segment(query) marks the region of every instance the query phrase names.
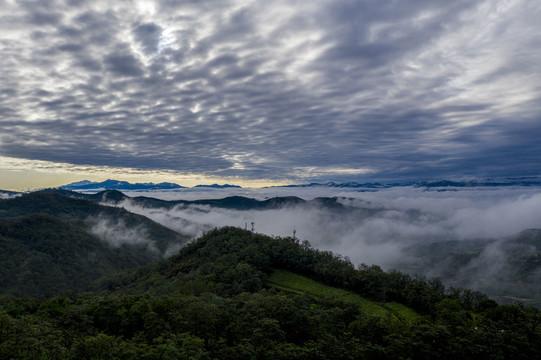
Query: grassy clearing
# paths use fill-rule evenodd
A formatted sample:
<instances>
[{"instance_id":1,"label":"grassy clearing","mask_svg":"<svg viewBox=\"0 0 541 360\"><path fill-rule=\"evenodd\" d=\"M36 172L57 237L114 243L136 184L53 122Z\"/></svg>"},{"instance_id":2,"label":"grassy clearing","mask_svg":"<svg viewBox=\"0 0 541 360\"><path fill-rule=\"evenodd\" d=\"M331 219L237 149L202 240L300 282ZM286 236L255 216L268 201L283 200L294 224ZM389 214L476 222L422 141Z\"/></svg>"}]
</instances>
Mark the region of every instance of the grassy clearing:
<instances>
[{"instance_id":1,"label":"grassy clearing","mask_svg":"<svg viewBox=\"0 0 541 360\"><path fill-rule=\"evenodd\" d=\"M530 305L535 304L535 299L529 298L523 298L512 296L500 296L500 300L501 299L507 303L513 304L520 303Z\"/></svg>"},{"instance_id":2,"label":"grassy clearing","mask_svg":"<svg viewBox=\"0 0 541 360\"><path fill-rule=\"evenodd\" d=\"M275 270L268 278L268 284L275 288L286 291L299 294L307 293L317 297L333 297L340 300L359 304L362 312L368 315L379 317L391 316L397 319L410 322L420 317L413 310L404 305L396 303L379 304L368 300L359 295L346 290L325 285L305 277L288 271L280 270Z\"/></svg>"},{"instance_id":3,"label":"grassy clearing","mask_svg":"<svg viewBox=\"0 0 541 360\"><path fill-rule=\"evenodd\" d=\"M389 302L391 303L385 303L384 307L388 309L399 318L399 319L404 320L410 323L420 319L420 315L418 314L412 309L402 304L394 302Z\"/></svg>"}]
</instances>

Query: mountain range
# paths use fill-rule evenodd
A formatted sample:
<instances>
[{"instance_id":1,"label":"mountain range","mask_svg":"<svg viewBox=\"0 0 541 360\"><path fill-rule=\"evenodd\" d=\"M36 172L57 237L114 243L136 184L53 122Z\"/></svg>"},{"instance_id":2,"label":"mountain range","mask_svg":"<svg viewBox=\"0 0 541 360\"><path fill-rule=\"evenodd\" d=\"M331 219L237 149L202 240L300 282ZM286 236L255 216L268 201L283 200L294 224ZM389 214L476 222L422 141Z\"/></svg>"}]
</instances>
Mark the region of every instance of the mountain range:
<instances>
[{"instance_id":1,"label":"mountain range","mask_svg":"<svg viewBox=\"0 0 541 360\"><path fill-rule=\"evenodd\" d=\"M372 182L368 183L350 182L341 183L337 182L315 183L274 186L271 187L301 188L320 187L336 188L381 189L406 186L411 186L421 188L426 188L481 187L516 186L541 186L541 180L538 178L506 178L497 180L485 179L459 180L437 180L421 182L400 182L388 183ZM85 180L64 185L59 187L61 189L77 191L110 189L113 190L130 190L134 191L153 190L163 190L186 189L187 187L172 183L167 182L157 183L130 183L126 181L112 180L110 179L102 182L94 182ZM208 188L212 189L241 188L239 185L221 184L213 184L209 185L197 185L192 188Z\"/></svg>"},{"instance_id":2,"label":"mountain range","mask_svg":"<svg viewBox=\"0 0 541 360\"><path fill-rule=\"evenodd\" d=\"M72 190L106 189L129 190L153 190L176 189L184 188L184 187L174 183L164 182L156 184L152 183L137 183L133 184L126 181L112 180L111 179L101 182L93 182L86 180L69 184L68 185L60 186L61 189Z\"/></svg>"},{"instance_id":3,"label":"mountain range","mask_svg":"<svg viewBox=\"0 0 541 360\"><path fill-rule=\"evenodd\" d=\"M129 190L161 190L184 189L187 187L168 182L156 183L130 183L126 181L122 181L110 179L102 182L94 182L85 180L64 185L59 187L61 189L79 191L100 189ZM193 188L241 188L237 185L222 184L224 185L214 184L209 185L198 185Z\"/></svg>"},{"instance_id":4,"label":"mountain range","mask_svg":"<svg viewBox=\"0 0 541 360\"><path fill-rule=\"evenodd\" d=\"M487 187L510 186L541 186L541 180L538 178L520 178L518 179L510 178L505 179L491 180L490 179L484 180L480 179L468 180L436 180L420 182L405 182L383 183L376 182L374 183L365 183L351 182L339 183L335 182L286 185L280 187L302 188L311 187L349 188L357 188L378 189L411 186L421 188L438 188L461 187Z\"/></svg>"},{"instance_id":5,"label":"mountain range","mask_svg":"<svg viewBox=\"0 0 541 360\"><path fill-rule=\"evenodd\" d=\"M183 247L174 255L162 261L102 277L86 294L72 293L67 296L45 296L40 299L0 296L0 359L135 359L363 359L536 359L541 352L541 312L535 308L499 305L481 293L465 289L447 289L438 281L426 281L397 272L386 273L377 266L355 268L347 259L327 251L320 251L289 237L271 237L231 227L213 230Z\"/></svg>"}]
</instances>

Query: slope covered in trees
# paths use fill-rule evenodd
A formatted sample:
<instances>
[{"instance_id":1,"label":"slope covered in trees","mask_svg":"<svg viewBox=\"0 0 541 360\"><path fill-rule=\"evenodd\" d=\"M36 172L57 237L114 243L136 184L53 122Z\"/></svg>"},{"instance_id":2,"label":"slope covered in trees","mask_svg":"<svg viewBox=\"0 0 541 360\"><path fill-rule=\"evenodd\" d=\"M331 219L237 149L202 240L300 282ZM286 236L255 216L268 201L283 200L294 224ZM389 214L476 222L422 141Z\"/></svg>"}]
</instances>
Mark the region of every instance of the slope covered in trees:
<instances>
[{"instance_id":1,"label":"slope covered in trees","mask_svg":"<svg viewBox=\"0 0 541 360\"><path fill-rule=\"evenodd\" d=\"M113 248L83 228L46 214L32 214L27 216L0 219L0 293L6 294L40 296L88 290L91 282L106 274L123 269L137 267L156 260L156 256L151 252L127 246Z\"/></svg>"},{"instance_id":2,"label":"slope covered in trees","mask_svg":"<svg viewBox=\"0 0 541 360\"><path fill-rule=\"evenodd\" d=\"M75 199L52 193L38 192L0 201L0 293L6 294L40 296L88 290L91 282L107 274L120 270L140 266L159 260L170 249L176 249L187 240L184 237L142 216L129 213L124 209L102 206L86 200Z\"/></svg>"},{"instance_id":3,"label":"slope covered in trees","mask_svg":"<svg viewBox=\"0 0 541 360\"><path fill-rule=\"evenodd\" d=\"M142 227L146 229L146 236L162 254L171 246L181 244L189 239L161 225L154 222L143 216L131 213L122 208L106 206L87 200L66 195L73 195L71 191L63 193L47 191L39 191L0 201L0 218L26 215L38 213L45 213L55 217L69 221L88 228L102 220L106 222L116 224L120 223L126 228Z\"/></svg>"},{"instance_id":4,"label":"slope covered in trees","mask_svg":"<svg viewBox=\"0 0 541 360\"><path fill-rule=\"evenodd\" d=\"M212 292L222 296L232 296L244 292L256 292L264 288L270 273L277 269L282 269L303 275L325 284L350 290L376 301L396 301L407 305L422 313L430 314L435 304L446 296L445 288L438 280L424 281L399 272L386 273L375 265L370 266L362 265L357 270L349 259L331 252L313 249L307 240L302 242L290 237L272 237L232 227L224 227L210 232L185 246L176 254L156 264L133 271L129 271L101 280L100 289L125 294L151 293L157 295L169 295L177 292L195 281L199 284L206 284ZM497 305L481 293L469 291L453 290L455 298L468 298L465 304L474 311Z\"/></svg>"},{"instance_id":5,"label":"slope covered in trees","mask_svg":"<svg viewBox=\"0 0 541 360\"><path fill-rule=\"evenodd\" d=\"M436 281L428 283L400 273L387 273L375 266L357 269L345 258L311 248L307 242L301 243L291 238L273 238L234 228L224 228L212 231L181 249L179 253L156 264L101 281L99 292L82 296L58 297L40 301L24 298L3 298L0 313L0 358L147 359L270 359L434 359L526 359L539 358L541 351L541 315L537 309L498 305L483 295L466 290L445 289ZM269 282L269 275L279 270L301 274L331 288L341 288L374 303L397 302L415 311L417 315L408 320L367 311L355 300L329 295L279 290Z\"/></svg>"},{"instance_id":6,"label":"slope covered in trees","mask_svg":"<svg viewBox=\"0 0 541 360\"><path fill-rule=\"evenodd\" d=\"M85 295L76 292L87 290L91 280L106 272L143 263L136 243L114 247L90 232L96 218L122 219L126 230L149 220L120 208L104 207L88 200L70 198L56 192L39 192L0 202L0 239L2 246L1 282L3 294L0 298L0 358L85 359L189 359L251 359L429 359L437 357L444 359L531 359L541 357L541 313L536 309L519 306L499 305L483 294L469 290L446 288L437 280L427 281L398 272L384 272L377 266L354 266L348 258L312 248L308 242L288 237L271 237L232 227L215 229L181 248L175 255L144 266L103 277ZM13 290L16 283L26 283L32 296L35 287L44 286L69 295L37 299L7 296L24 294ZM167 241L167 234L175 234L157 225L149 225L155 240Z\"/></svg>"}]
</instances>

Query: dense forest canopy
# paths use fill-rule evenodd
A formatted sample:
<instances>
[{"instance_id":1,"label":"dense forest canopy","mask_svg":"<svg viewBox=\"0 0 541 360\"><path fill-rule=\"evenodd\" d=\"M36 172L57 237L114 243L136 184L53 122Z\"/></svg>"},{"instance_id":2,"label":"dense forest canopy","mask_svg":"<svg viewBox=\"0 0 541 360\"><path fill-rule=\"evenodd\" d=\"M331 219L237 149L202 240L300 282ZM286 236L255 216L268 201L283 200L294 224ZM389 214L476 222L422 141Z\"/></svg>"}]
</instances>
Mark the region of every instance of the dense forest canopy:
<instances>
[{"instance_id":1,"label":"dense forest canopy","mask_svg":"<svg viewBox=\"0 0 541 360\"><path fill-rule=\"evenodd\" d=\"M88 291L93 281L107 274L120 270L137 267L159 260L169 251L174 251L187 241L187 238L142 216L131 213L121 208L104 206L88 200L74 198L51 192L36 192L9 199L0 200L0 293L21 296L41 296L45 294L58 295L76 291Z\"/></svg>"},{"instance_id":2,"label":"dense forest canopy","mask_svg":"<svg viewBox=\"0 0 541 360\"><path fill-rule=\"evenodd\" d=\"M235 228L225 228L212 231L181 249L179 253L158 263L103 279L97 283L93 293L41 299L2 297L0 354L4 357L29 358L139 358L143 359L174 358L210 358L343 359L368 358L378 359L435 358L451 359L462 358L529 359L538 357L541 352L541 315L537 309L517 306L499 305L482 294L466 290L446 289L437 281L426 282L397 272L386 273L376 266L355 268L347 259L329 252L312 249L308 243L289 238L274 238ZM331 295L323 296L307 291L289 291L275 287L268 279L276 270L300 274L337 289L344 289L391 309L394 302L405 305L418 314L409 320L390 310L384 315L368 311L354 301Z\"/></svg>"}]
</instances>

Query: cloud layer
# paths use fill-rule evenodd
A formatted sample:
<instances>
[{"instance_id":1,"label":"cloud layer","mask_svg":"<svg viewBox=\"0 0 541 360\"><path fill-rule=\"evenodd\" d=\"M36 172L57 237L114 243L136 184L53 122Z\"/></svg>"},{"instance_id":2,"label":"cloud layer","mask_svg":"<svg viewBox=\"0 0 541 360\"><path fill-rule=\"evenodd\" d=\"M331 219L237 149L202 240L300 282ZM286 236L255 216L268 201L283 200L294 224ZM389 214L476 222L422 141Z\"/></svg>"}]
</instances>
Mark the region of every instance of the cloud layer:
<instances>
[{"instance_id":1,"label":"cloud layer","mask_svg":"<svg viewBox=\"0 0 541 360\"><path fill-rule=\"evenodd\" d=\"M482 189L468 188L449 191L429 191L412 187L398 187L372 192L360 192L326 188L314 189L297 189L297 194L309 200L317 196L339 196L341 203L350 209L344 212L320 206L306 205L267 210L242 211L216 208L204 205L178 206L172 209L150 209L136 206L129 200L119 204L129 211L144 215L178 232L195 237L212 227L233 226L251 228L251 222L255 222L255 231L270 235L292 236L294 229L301 240L309 240L314 247L346 255L355 263L377 264L389 269L402 263L416 261L407 257L406 249L413 246L456 240L461 241L485 239L497 239L502 241L528 228L541 228L541 195L538 188L500 188ZM208 190L193 190L189 192L184 191L137 193L133 194L161 197L167 199L179 199L212 197ZM252 195L258 194L259 198L290 195L291 188L273 188L272 189L250 190ZM244 189L228 189L230 195L250 195ZM227 192L216 190L215 197L225 196Z\"/></svg>"},{"instance_id":2,"label":"cloud layer","mask_svg":"<svg viewBox=\"0 0 541 360\"><path fill-rule=\"evenodd\" d=\"M468 174L480 176L539 175L540 132L541 46L538 34L541 5L534 1L335 1L296 2L286 1L159 1L11 0L0 3L0 127L0 156L87 166L176 171L219 177L238 177L247 179L304 180L413 177L417 178Z\"/></svg>"}]
</instances>

